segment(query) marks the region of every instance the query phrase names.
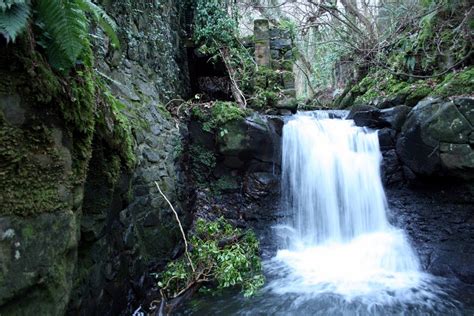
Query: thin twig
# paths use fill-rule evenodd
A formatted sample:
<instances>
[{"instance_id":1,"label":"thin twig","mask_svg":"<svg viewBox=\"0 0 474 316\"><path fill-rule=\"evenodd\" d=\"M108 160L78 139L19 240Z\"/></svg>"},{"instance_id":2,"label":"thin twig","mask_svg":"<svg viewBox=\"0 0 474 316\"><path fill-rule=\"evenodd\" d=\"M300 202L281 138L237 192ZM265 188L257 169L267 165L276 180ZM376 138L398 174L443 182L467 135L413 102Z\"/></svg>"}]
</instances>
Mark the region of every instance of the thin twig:
<instances>
[{"instance_id":1,"label":"thin twig","mask_svg":"<svg viewBox=\"0 0 474 316\"><path fill-rule=\"evenodd\" d=\"M188 251L188 244L185 233L180 220L178 214L171 203L162 191L157 181L155 181L156 187L158 188L159 192L163 197L169 205L173 212L180 229L183 239L185 246L185 253L187 257L191 267L193 271L194 274L195 270L195 269L191 258Z\"/></svg>"}]
</instances>

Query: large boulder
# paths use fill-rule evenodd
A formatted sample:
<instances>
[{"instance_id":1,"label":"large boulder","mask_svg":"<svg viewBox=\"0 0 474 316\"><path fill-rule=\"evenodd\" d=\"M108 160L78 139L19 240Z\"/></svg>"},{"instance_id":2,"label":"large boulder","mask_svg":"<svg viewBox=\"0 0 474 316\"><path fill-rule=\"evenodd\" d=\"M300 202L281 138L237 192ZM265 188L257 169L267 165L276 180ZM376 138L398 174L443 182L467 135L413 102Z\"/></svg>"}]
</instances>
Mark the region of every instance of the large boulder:
<instances>
[{"instance_id":1,"label":"large boulder","mask_svg":"<svg viewBox=\"0 0 474 316\"><path fill-rule=\"evenodd\" d=\"M221 127L220 132L217 136L217 145L218 153L224 157L224 163L227 167L234 168L239 168L248 164L251 160L269 163L279 163L279 159L281 150L281 137L283 122L281 118L264 116L256 114L245 119L235 120L228 122Z\"/></svg>"},{"instance_id":2,"label":"large boulder","mask_svg":"<svg viewBox=\"0 0 474 316\"><path fill-rule=\"evenodd\" d=\"M474 131L472 123L474 102L473 98L461 98L450 100L428 98L420 102L409 114L397 141L397 152L402 162L418 175L440 175L457 176L469 179L474 178L474 152L472 146L474 142Z\"/></svg>"},{"instance_id":3,"label":"large boulder","mask_svg":"<svg viewBox=\"0 0 474 316\"><path fill-rule=\"evenodd\" d=\"M403 105L393 107L381 110L377 108L370 106L359 106L352 109L347 118L353 120L357 126L364 126L374 128L390 128L399 131L405 120L407 115L410 111L410 107Z\"/></svg>"}]
</instances>

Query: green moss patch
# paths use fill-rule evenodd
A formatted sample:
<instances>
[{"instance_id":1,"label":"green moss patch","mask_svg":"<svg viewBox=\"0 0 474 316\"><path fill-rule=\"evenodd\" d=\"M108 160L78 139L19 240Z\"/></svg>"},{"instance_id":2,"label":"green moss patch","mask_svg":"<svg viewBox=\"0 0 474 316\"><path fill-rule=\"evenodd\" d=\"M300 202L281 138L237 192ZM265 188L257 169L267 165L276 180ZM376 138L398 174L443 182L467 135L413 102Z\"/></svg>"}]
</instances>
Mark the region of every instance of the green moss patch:
<instances>
[{"instance_id":1,"label":"green moss patch","mask_svg":"<svg viewBox=\"0 0 474 316\"><path fill-rule=\"evenodd\" d=\"M203 130L207 132L217 131L226 123L231 121L243 119L251 113L249 110L238 107L236 103L231 102L215 101L210 108L205 107L195 106L192 110L192 117L199 120L203 123Z\"/></svg>"},{"instance_id":2,"label":"green moss patch","mask_svg":"<svg viewBox=\"0 0 474 316\"><path fill-rule=\"evenodd\" d=\"M443 78L444 79L435 89L430 95L444 97L450 96L465 95L469 95L474 93L474 67L470 66L458 72L449 74Z\"/></svg>"}]
</instances>

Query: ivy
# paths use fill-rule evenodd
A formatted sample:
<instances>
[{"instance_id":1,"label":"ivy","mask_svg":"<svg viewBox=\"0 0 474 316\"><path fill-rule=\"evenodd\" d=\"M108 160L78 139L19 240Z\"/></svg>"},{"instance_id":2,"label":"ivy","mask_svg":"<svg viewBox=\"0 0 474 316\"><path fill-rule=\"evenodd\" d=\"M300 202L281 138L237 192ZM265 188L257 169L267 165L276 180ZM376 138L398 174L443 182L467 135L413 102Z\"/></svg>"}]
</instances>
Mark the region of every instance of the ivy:
<instances>
[{"instance_id":1,"label":"ivy","mask_svg":"<svg viewBox=\"0 0 474 316\"><path fill-rule=\"evenodd\" d=\"M229 11L237 12L229 6L227 1L219 0L197 0L195 12L195 26L193 38L202 53L210 56L212 61L223 61L225 64L234 87L242 92L242 97L247 98L246 91L251 90L252 84L252 79L256 66L251 53L241 42L239 38L238 20L239 16L230 16ZM235 101L239 102L238 97Z\"/></svg>"}]
</instances>

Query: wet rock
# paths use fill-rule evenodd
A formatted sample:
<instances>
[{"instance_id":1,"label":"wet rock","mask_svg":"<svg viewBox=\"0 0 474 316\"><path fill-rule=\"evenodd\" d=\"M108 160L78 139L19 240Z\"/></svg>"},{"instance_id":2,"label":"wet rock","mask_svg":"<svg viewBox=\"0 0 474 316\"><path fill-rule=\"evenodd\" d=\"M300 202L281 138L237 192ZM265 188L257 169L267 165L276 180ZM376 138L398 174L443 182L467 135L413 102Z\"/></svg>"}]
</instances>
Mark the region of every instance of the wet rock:
<instances>
[{"instance_id":1,"label":"wet rock","mask_svg":"<svg viewBox=\"0 0 474 316\"><path fill-rule=\"evenodd\" d=\"M378 130L378 132L379 144L382 151L385 150L390 149L395 147L395 141L396 131L390 128L384 128L380 130Z\"/></svg>"},{"instance_id":2,"label":"wet rock","mask_svg":"<svg viewBox=\"0 0 474 316\"><path fill-rule=\"evenodd\" d=\"M8 123L14 126L20 126L24 123L25 119L25 110L21 104L21 100L19 95L2 95L0 98L0 111L2 111L5 118Z\"/></svg>"},{"instance_id":3,"label":"wet rock","mask_svg":"<svg viewBox=\"0 0 474 316\"><path fill-rule=\"evenodd\" d=\"M188 125L189 134L191 139L192 143L203 147L209 149L213 149L215 146L215 135L209 132L203 130L203 124L196 120L192 120Z\"/></svg>"},{"instance_id":4,"label":"wet rock","mask_svg":"<svg viewBox=\"0 0 474 316\"><path fill-rule=\"evenodd\" d=\"M353 108L350 112L346 119L352 119L357 126L364 126L372 128L381 128L388 127L388 124L380 120L380 110L376 108L369 106L358 106L360 107Z\"/></svg>"},{"instance_id":5,"label":"wet rock","mask_svg":"<svg viewBox=\"0 0 474 316\"><path fill-rule=\"evenodd\" d=\"M278 155L281 150L280 140L282 121L275 118L269 119L264 116L257 115L243 120L236 120L226 123L223 127L227 132L223 135L219 135L217 139L218 153L223 156L227 166L231 168L239 168L253 160L273 162L280 157Z\"/></svg>"},{"instance_id":6,"label":"wet rock","mask_svg":"<svg viewBox=\"0 0 474 316\"><path fill-rule=\"evenodd\" d=\"M42 214L25 218L17 216L0 217L0 279L2 280L0 288L0 310L3 315L16 315L20 314L29 315L39 314L48 315L63 315L65 311L73 284L72 279L76 263L78 236L77 214L63 210L56 212ZM35 300L35 304L24 304L18 305L18 298L31 300Z\"/></svg>"},{"instance_id":7,"label":"wet rock","mask_svg":"<svg viewBox=\"0 0 474 316\"><path fill-rule=\"evenodd\" d=\"M364 126L372 128L382 128L389 127L395 130L399 131L405 120L410 108L404 105L401 105L389 108L380 110L371 106L361 106L353 108L346 119L353 119L357 126Z\"/></svg>"},{"instance_id":8,"label":"wet rock","mask_svg":"<svg viewBox=\"0 0 474 316\"><path fill-rule=\"evenodd\" d=\"M391 128L399 132L404 123L408 114L411 110L411 108L407 106L403 105L399 105L391 108L384 109L380 111L380 120L387 123L390 127Z\"/></svg>"},{"instance_id":9,"label":"wet rock","mask_svg":"<svg viewBox=\"0 0 474 316\"><path fill-rule=\"evenodd\" d=\"M469 182L455 181L444 178L425 180L418 179L409 186L387 188L387 195L392 223L406 231L421 260L422 268L432 274L456 279L469 284L474 284L474 249L473 245L474 227L472 211L474 207L474 187Z\"/></svg>"},{"instance_id":10,"label":"wet rock","mask_svg":"<svg viewBox=\"0 0 474 316\"><path fill-rule=\"evenodd\" d=\"M266 197L271 194L275 194L278 190L279 185L280 181L279 176L272 173L264 172L254 172L249 174L245 177L244 184L244 193L246 197L250 199L257 200Z\"/></svg>"},{"instance_id":11,"label":"wet rock","mask_svg":"<svg viewBox=\"0 0 474 316\"><path fill-rule=\"evenodd\" d=\"M461 101L457 100L453 101L437 99L427 99L420 102L409 114L397 142L397 151L402 161L406 165L414 172L421 175L448 175L469 178L474 178L474 152L470 144L470 138L473 132L473 127L462 113L461 109L457 103L466 104L467 100Z\"/></svg>"},{"instance_id":12,"label":"wet rock","mask_svg":"<svg viewBox=\"0 0 474 316\"><path fill-rule=\"evenodd\" d=\"M382 181L385 186L390 186L402 183L405 179L402 166L399 160L395 149L391 149L382 152L383 158L381 166L381 173Z\"/></svg>"}]
</instances>

